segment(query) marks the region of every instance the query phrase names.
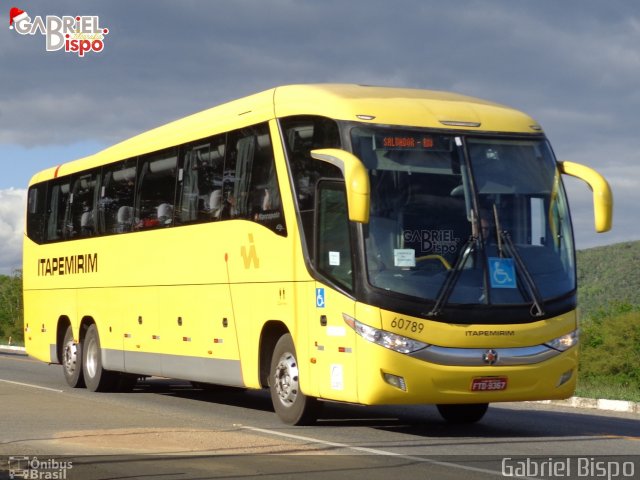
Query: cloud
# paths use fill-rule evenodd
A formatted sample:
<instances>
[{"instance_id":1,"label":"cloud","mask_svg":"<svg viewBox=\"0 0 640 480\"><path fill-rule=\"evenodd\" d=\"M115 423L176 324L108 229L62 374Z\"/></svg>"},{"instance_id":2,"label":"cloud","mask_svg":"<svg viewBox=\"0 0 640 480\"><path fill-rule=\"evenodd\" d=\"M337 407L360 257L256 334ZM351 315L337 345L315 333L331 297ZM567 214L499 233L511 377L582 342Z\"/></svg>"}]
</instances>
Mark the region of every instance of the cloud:
<instances>
[{"instance_id":1,"label":"cloud","mask_svg":"<svg viewBox=\"0 0 640 480\"><path fill-rule=\"evenodd\" d=\"M53 165L73 158L48 152L79 142L108 145L167 122L226 101L283 84L321 82L347 82L451 90L513 106L524 111L541 123L558 156L589 165L610 177L616 200L615 234L591 236L588 192L573 202L578 245L590 245L611 239L640 237L640 224L633 225L639 190L630 186L626 169L640 163L637 112L640 107L640 91L636 85L640 74L640 16L628 0L571 0L540 3L505 0L461 0L457 2L398 0L390 9L388 0L341 1L337 0L239 0L232 2L182 1L178 9L171 0L91 2L78 10L77 0L32 0L27 11L32 15L98 14L101 25L110 28L103 52L80 59L62 52L45 52L42 35L21 37L8 29L0 29L0 63L12 67L3 69L0 93L0 145L26 149L39 161L31 160L30 175L45 164ZM14 181L4 174L0 187L26 185L24 178Z\"/></svg>"},{"instance_id":2,"label":"cloud","mask_svg":"<svg viewBox=\"0 0 640 480\"><path fill-rule=\"evenodd\" d=\"M182 2L178 10L172 1L130 1L124 11L121 2L95 3L81 10L100 16L100 22L111 29L102 53L79 60L61 52L45 53L41 36L26 38L0 30L0 40L9 46L0 53L0 62L13 67L4 72L0 103L0 142L33 146L69 142L88 137L107 144L209 106L280 84L335 81L455 90L520 107L538 117L538 109L563 110L610 115L626 105L625 92L632 96L640 70L640 55L633 49L640 39L639 21L614 0L604 7L593 1L579 2L580 8L548 5L544 10L536 4L502 1L422 2L402 0L390 12L387 1L371 0L363 2L267 0L239 0L235 2ZM53 4L34 0L32 15L58 14L77 9L76 1L62 0ZM571 22L566 21L567 10L571 12Z\"/></svg>"},{"instance_id":3,"label":"cloud","mask_svg":"<svg viewBox=\"0 0 640 480\"><path fill-rule=\"evenodd\" d=\"M22 260L22 247L24 226L24 222L26 207L26 189L10 189L0 190L0 246L0 274L10 274L15 268L21 268Z\"/></svg>"}]
</instances>

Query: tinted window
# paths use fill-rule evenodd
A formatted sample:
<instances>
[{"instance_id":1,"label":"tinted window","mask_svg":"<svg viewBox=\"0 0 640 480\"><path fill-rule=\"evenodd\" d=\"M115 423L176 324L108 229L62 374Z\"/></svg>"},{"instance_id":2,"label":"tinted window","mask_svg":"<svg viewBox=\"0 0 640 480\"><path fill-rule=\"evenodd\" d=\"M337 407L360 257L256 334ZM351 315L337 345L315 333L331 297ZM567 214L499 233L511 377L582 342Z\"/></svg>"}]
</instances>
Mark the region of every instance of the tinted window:
<instances>
[{"instance_id":1,"label":"tinted window","mask_svg":"<svg viewBox=\"0 0 640 480\"><path fill-rule=\"evenodd\" d=\"M318 194L318 223L315 262L318 270L341 285L349 289L353 288L352 261L349 230L349 223L346 198L344 186L344 182L328 181L323 181L319 183Z\"/></svg>"},{"instance_id":2,"label":"tinted window","mask_svg":"<svg viewBox=\"0 0 640 480\"><path fill-rule=\"evenodd\" d=\"M113 233L119 233L131 231L133 225L136 172L136 160L132 159L103 167L102 186L98 203L100 226L100 232L108 234Z\"/></svg>"},{"instance_id":3,"label":"tinted window","mask_svg":"<svg viewBox=\"0 0 640 480\"><path fill-rule=\"evenodd\" d=\"M184 224L196 222L204 222L218 219L221 214L223 177L225 154L225 134L209 140L188 145L183 148L181 191L179 213L176 218L176 222Z\"/></svg>"},{"instance_id":4,"label":"tinted window","mask_svg":"<svg viewBox=\"0 0 640 480\"><path fill-rule=\"evenodd\" d=\"M281 119L281 126L287 152L287 157L298 208L308 252L312 256L314 249L313 228L315 205L315 194L316 184L320 178L342 178L342 174L338 168L328 163L312 159L310 153L312 149L329 148L340 148L341 144L338 127L335 121L323 117L307 116L298 116Z\"/></svg>"},{"instance_id":5,"label":"tinted window","mask_svg":"<svg viewBox=\"0 0 640 480\"><path fill-rule=\"evenodd\" d=\"M70 179L66 178L54 181L49 189L48 204L49 208L47 214L47 225L45 235L47 241L54 241L69 237L70 227L65 223L65 219L67 212L68 203L71 193Z\"/></svg>"},{"instance_id":6,"label":"tinted window","mask_svg":"<svg viewBox=\"0 0 640 480\"><path fill-rule=\"evenodd\" d=\"M268 124L261 124L139 157L106 165L102 169L44 183L30 190L28 228L35 238L41 231L40 240L54 241L153 228L237 218L253 221L263 225L280 235L287 235Z\"/></svg>"},{"instance_id":7,"label":"tinted window","mask_svg":"<svg viewBox=\"0 0 640 480\"><path fill-rule=\"evenodd\" d=\"M29 238L38 243L42 243L44 239L44 230L47 218L46 211L46 183L33 186L29 189L28 198L27 221L27 234Z\"/></svg>"},{"instance_id":8,"label":"tinted window","mask_svg":"<svg viewBox=\"0 0 640 480\"><path fill-rule=\"evenodd\" d=\"M177 167L177 161L176 148L164 152L147 155L140 158L138 197L136 208L136 228L143 229L158 227L164 227L172 225L173 221Z\"/></svg>"},{"instance_id":9,"label":"tinted window","mask_svg":"<svg viewBox=\"0 0 640 480\"><path fill-rule=\"evenodd\" d=\"M74 238L90 236L96 235L97 219L95 204L95 199L98 174L96 171L76 176L73 185L72 194L69 199L69 204L67 222L66 238Z\"/></svg>"},{"instance_id":10,"label":"tinted window","mask_svg":"<svg viewBox=\"0 0 640 480\"><path fill-rule=\"evenodd\" d=\"M257 222L281 235L286 235L286 226L284 220L280 193L275 168L272 146L267 124L263 124L230 133L228 137L228 151L225 162L223 181L223 203L220 215L221 219L241 218Z\"/></svg>"}]
</instances>

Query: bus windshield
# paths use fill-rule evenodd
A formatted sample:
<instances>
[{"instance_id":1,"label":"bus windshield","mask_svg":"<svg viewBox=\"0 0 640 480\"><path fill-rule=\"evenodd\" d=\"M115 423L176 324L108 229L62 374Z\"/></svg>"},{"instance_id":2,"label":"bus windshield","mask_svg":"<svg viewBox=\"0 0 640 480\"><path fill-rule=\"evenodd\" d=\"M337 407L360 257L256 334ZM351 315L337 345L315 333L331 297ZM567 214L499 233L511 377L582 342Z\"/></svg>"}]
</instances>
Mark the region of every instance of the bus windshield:
<instances>
[{"instance_id":1,"label":"bus windshield","mask_svg":"<svg viewBox=\"0 0 640 480\"><path fill-rule=\"evenodd\" d=\"M552 151L544 138L468 137L435 133L425 130L384 127L356 127L351 130L352 149L366 165L370 175L371 195L370 221L364 228L368 280L371 285L385 291L446 305L532 305L533 315L541 315L546 301L575 291L575 275L572 233L565 195Z\"/></svg>"}]
</instances>

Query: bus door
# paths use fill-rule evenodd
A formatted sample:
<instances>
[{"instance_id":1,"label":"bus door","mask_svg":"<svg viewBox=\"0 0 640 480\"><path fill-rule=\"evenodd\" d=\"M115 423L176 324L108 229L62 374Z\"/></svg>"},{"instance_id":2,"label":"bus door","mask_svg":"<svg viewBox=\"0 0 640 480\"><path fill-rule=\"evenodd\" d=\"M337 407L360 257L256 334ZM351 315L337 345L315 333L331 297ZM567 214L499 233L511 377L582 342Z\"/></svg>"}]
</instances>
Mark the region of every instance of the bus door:
<instances>
[{"instance_id":1,"label":"bus door","mask_svg":"<svg viewBox=\"0 0 640 480\"><path fill-rule=\"evenodd\" d=\"M343 315L354 316L355 301L346 293L353 289L353 273L351 241L344 182L329 180L319 181L316 197L316 220L314 256L314 262L317 269L329 282L315 282L315 300L314 311L311 317L312 327L311 332L317 355L317 370L319 374L319 388L321 397L340 400L341 399L352 401L357 398L355 340L355 332L345 324Z\"/></svg>"}]
</instances>

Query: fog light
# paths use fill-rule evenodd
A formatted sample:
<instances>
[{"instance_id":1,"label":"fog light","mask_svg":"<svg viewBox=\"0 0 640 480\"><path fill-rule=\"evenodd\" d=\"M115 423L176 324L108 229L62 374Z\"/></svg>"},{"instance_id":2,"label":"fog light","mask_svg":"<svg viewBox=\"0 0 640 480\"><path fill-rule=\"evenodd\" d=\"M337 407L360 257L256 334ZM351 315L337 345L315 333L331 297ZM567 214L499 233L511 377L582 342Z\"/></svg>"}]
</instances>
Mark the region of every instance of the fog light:
<instances>
[{"instance_id":1,"label":"fog light","mask_svg":"<svg viewBox=\"0 0 640 480\"><path fill-rule=\"evenodd\" d=\"M562 374L557 385L557 387L558 387L564 384L569 381L572 377L573 373L573 369Z\"/></svg>"},{"instance_id":2,"label":"fog light","mask_svg":"<svg viewBox=\"0 0 640 480\"><path fill-rule=\"evenodd\" d=\"M402 377L387 373L383 373L383 377L386 382L391 385L404 391L406 391L406 383L403 377Z\"/></svg>"}]
</instances>

